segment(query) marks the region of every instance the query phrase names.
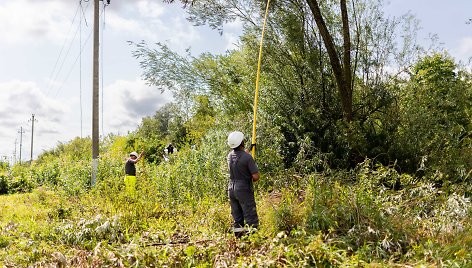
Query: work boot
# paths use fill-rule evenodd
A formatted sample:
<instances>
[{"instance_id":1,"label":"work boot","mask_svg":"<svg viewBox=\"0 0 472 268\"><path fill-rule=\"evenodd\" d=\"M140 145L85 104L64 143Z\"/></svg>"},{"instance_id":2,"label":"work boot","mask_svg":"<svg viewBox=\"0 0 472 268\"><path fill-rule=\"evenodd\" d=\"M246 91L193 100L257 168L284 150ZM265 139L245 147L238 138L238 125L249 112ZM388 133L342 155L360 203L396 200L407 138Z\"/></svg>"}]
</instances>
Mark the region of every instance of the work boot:
<instances>
[{"instance_id":1,"label":"work boot","mask_svg":"<svg viewBox=\"0 0 472 268\"><path fill-rule=\"evenodd\" d=\"M243 236L248 234L248 230L242 227L237 227L239 228L233 228L233 230L232 230L236 238L240 238L243 237Z\"/></svg>"}]
</instances>

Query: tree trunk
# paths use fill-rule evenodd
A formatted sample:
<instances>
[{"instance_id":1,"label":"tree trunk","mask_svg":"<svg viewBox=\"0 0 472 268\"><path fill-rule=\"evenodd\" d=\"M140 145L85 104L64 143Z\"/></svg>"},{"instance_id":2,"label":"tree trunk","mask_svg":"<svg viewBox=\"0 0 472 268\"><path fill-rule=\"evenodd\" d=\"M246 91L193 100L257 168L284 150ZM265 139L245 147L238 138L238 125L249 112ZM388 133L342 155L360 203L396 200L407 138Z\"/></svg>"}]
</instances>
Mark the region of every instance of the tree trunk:
<instances>
[{"instance_id":1,"label":"tree trunk","mask_svg":"<svg viewBox=\"0 0 472 268\"><path fill-rule=\"evenodd\" d=\"M328 54L335 78L337 86L341 99L344 117L347 121L351 121L353 116L352 113L352 89L351 85L352 81L351 60L351 47L348 14L346 4L346 0L340 0L343 29L343 64L341 64L333 39L327 28L326 24L324 20L317 0L306 0L312 12L321 35Z\"/></svg>"}]
</instances>

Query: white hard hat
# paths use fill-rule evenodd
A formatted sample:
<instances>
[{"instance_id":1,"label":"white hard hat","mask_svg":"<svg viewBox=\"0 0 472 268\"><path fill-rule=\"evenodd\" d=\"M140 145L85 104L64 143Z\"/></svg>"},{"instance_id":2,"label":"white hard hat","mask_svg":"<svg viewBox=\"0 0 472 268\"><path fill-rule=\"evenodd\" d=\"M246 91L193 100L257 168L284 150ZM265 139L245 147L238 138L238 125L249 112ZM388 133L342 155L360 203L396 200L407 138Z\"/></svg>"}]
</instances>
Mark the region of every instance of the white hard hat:
<instances>
[{"instance_id":1,"label":"white hard hat","mask_svg":"<svg viewBox=\"0 0 472 268\"><path fill-rule=\"evenodd\" d=\"M136 152L132 152L131 151L130 156L133 156L138 157L138 154Z\"/></svg>"},{"instance_id":2,"label":"white hard hat","mask_svg":"<svg viewBox=\"0 0 472 268\"><path fill-rule=\"evenodd\" d=\"M228 141L227 142L231 149L232 147L233 149L237 147L241 144L244 139L244 135L242 132L238 131L233 131L235 132L231 132L228 137Z\"/></svg>"}]
</instances>

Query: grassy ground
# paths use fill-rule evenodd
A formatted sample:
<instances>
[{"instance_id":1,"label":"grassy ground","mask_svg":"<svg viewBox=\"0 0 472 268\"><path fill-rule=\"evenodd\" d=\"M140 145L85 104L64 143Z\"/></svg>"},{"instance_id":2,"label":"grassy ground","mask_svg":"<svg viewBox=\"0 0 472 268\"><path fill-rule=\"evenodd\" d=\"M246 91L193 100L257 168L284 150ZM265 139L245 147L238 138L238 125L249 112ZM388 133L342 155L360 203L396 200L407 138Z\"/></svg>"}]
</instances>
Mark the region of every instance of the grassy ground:
<instances>
[{"instance_id":1,"label":"grassy ground","mask_svg":"<svg viewBox=\"0 0 472 268\"><path fill-rule=\"evenodd\" d=\"M209 197L202 198L197 201L173 204L153 197L145 188L140 188L138 198L130 199L122 192L118 191L112 196L99 186L85 193L75 196L45 188L38 188L31 193L0 196L0 265L6 267L29 266L52 267L56 266L85 267L184 267L328 267L332 266L345 267L467 267L472 260L472 234L470 230L468 210L465 215L457 215L463 212L444 207L441 211L418 220L417 205L429 209L426 203L433 202L437 205L462 207L457 203L464 199L444 200L438 192L414 188L394 193L382 194L383 209L375 205L377 198L371 196L365 189L360 191L337 184L318 183L314 190L284 191L273 193L261 193L257 194L258 208L262 224L258 232L238 240L228 231L231 222L229 205L225 200ZM441 213L452 213L441 218ZM388 216L387 209L392 210ZM392 203L386 202L389 197Z\"/></svg>"},{"instance_id":2,"label":"grassy ground","mask_svg":"<svg viewBox=\"0 0 472 268\"><path fill-rule=\"evenodd\" d=\"M124 193L122 149L115 151L112 147L100 158L98 184L89 188L89 161L75 155L76 149L71 149L30 166L16 166L1 178L11 192L24 191L28 193L0 195L0 266L7 267L304 267L472 267L472 245L471 202L466 196L472 192L467 184L436 187L425 178L421 180L398 172L391 167L374 166L368 161L349 171L326 170L322 173L298 175L291 171L271 169L272 174L264 174L256 186L256 200L261 225L258 231L239 240L230 233L231 218L229 205L225 191L227 181L225 159L227 148L209 146L176 154L169 161L158 164L139 162L137 197L131 198ZM118 150L123 142L114 142ZM397 182L401 187L392 189Z\"/></svg>"}]
</instances>

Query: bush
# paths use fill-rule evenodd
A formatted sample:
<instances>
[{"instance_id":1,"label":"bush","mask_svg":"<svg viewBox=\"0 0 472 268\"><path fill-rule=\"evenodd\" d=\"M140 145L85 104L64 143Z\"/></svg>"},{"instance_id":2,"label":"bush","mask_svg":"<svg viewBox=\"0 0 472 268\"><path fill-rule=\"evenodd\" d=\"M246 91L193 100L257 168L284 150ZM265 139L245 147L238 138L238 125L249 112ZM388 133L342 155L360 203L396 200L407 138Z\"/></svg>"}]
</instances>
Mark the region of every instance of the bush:
<instances>
[{"instance_id":1,"label":"bush","mask_svg":"<svg viewBox=\"0 0 472 268\"><path fill-rule=\"evenodd\" d=\"M294 230L302 229L305 225L306 220L305 205L304 200L305 196L305 192L292 187L281 191L273 191L269 194L263 193L259 196L263 198L258 202L258 211L261 224L261 228L269 230L273 235L280 232L289 233Z\"/></svg>"},{"instance_id":2,"label":"bush","mask_svg":"<svg viewBox=\"0 0 472 268\"><path fill-rule=\"evenodd\" d=\"M205 137L201 146L195 149L186 148L180 151L176 154L170 156L170 161L162 164L156 167L156 175L152 182L155 191L163 195L163 198L171 204L185 202L194 200L198 200L207 195L215 196L221 199L226 198L227 177L226 156L228 152L225 143L226 134L221 131L215 130Z\"/></svg>"},{"instance_id":3,"label":"bush","mask_svg":"<svg viewBox=\"0 0 472 268\"><path fill-rule=\"evenodd\" d=\"M25 178L26 174L22 174L21 176L17 177L13 177L9 184L9 193L25 193L33 191L31 190L37 187L37 185L33 180L26 177Z\"/></svg>"},{"instance_id":4,"label":"bush","mask_svg":"<svg viewBox=\"0 0 472 268\"><path fill-rule=\"evenodd\" d=\"M321 174L312 176L312 184L307 198L311 205L308 210L307 227L313 232L319 231L337 237L341 237L345 246L360 252L362 259L370 261L387 258L387 256L399 258L418 237L414 237L415 224L411 222L405 211L396 210L393 206L399 204L385 198L393 196L395 192L384 185L401 177L393 168L379 167L375 170L367 168L365 162L358 171L345 174L338 174L339 177L351 177L350 181L338 180L331 181L333 174L328 176Z\"/></svg>"},{"instance_id":5,"label":"bush","mask_svg":"<svg viewBox=\"0 0 472 268\"><path fill-rule=\"evenodd\" d=\"M8 181L7 177L3 175L0 175L0 194L7 194L9 192Z\"/></svg>"},{"instance_id":6,"label":"bush","mask_svg":"<svg viewBox=\"0 0 472 268\"><path fill-rule=\"evenodd\" d=\"M35 163L33 167L32 168L33 177L36 182L40 185L46 185L55 186L59 184L61 173L61 167L60 167L58 162L56 161L48 161L44 163L40 165L39 165Z\"/></svg>"}]
</instances>

